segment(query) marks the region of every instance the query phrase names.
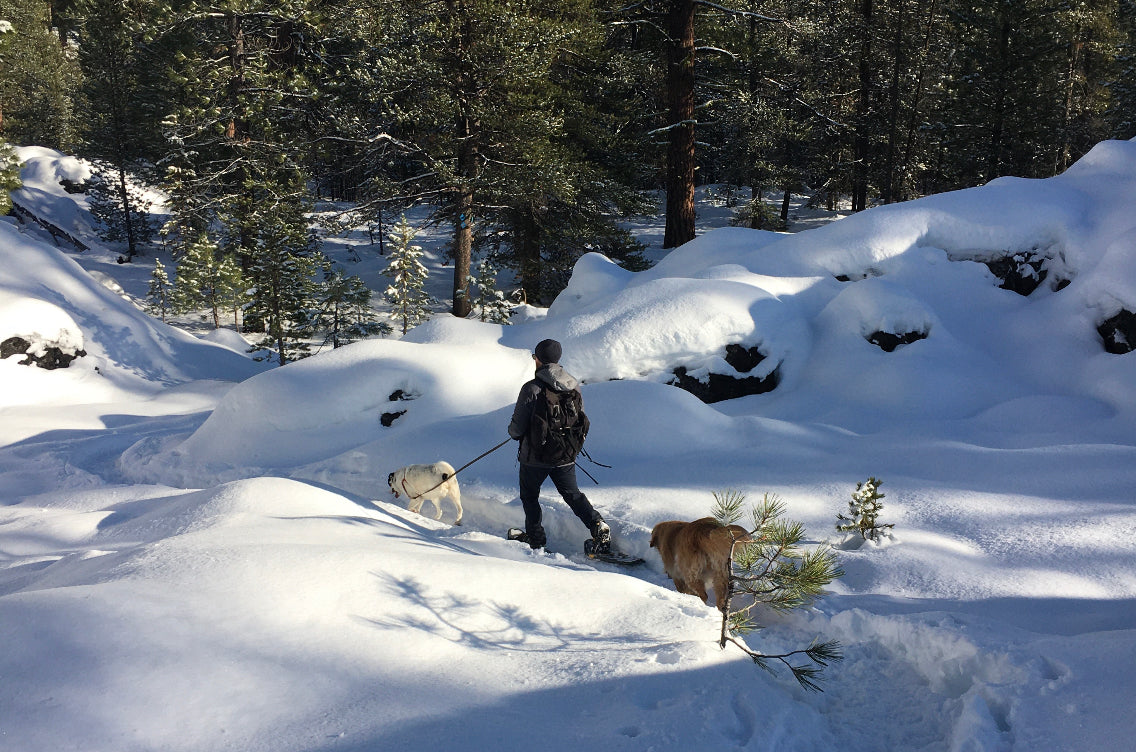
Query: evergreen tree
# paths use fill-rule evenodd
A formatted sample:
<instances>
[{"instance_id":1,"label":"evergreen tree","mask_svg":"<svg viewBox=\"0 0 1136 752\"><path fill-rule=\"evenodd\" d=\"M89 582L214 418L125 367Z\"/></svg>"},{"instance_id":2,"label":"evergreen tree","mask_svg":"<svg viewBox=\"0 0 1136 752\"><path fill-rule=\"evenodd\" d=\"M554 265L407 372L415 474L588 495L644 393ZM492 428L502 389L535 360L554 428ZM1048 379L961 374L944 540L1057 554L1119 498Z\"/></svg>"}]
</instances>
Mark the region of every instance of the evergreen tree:
<instances>
[{"instance_id":1,"label":"evergreen tree","mask_svg":"<svg viewBox=\"0 0 1136 752\"><path fill-rule=\"evenodd\" d=\"M147 298L150 312L160 315L162 322L166 321L167 314L174 308L173 301L173 289L164 266L159 259L155 259L155 265L151 275Z\"/></svg>"},{"instance_id":2,"label":"evergreen tree","mask_svg":"<svg viewBox=\"0 0 1136 752\"><path fill-rule=\"evenodd\" d=\"M177 310L184 312L205 308L210 311L215 329L220 328L220 313L231 309L234 313L234 326L239 325L236 312L243 299L244 285L239 267L231 254L222 255L215 244L202 232L193 242L189 243L178 263L173 299Z\"/></svg>"},{"instance_id":3,"label":"evergreen tree","mask_svg":"<svg viewBox=\"0 0 1136 752\"><path fill-rule=\"evenodd\" d=\"M832 551L824 547L805 552L798 547L805 535L802 523L783 520L785 506L777 497L766 494L761 503L752 507L748 539L735 542L729 562L730 574L727 607L723 614L719 643L722 648L728 641L740 648L761 668L772 673L771 662L777 661L788 667L802 687L809 690L820 690L817 682L822 668L831 662L842 660L840 645L835 641L816 643L805 649L778 655L765 654L750 648L741 637L761 628L755 621L755 613L762 607L784 612L810 606L822 595L826 586L844 574ZM735 491L715 492L714 518L724 526L738 523L744 515L745 495ZM813 664L795 664L790 660L799 655L806 656Z\"/></svg>"},{"instance_id":4,"label":"evergreen tree","mask_svg":"<svg viewBox=\"0 0 1136 752\"><path fill-rule=\"evenodd\" d=\"M390 233L391 247L389 264L385 273L392 281L385 293L386 300L394 307L393 315L396 320L401 322L401 330L404 335L411 328L428 319L431 314L429 306L431 299L424 288L428 273L421 261L423 249L412 242L416 233L403 216Z\"/></svg>"},{"instance_id":5,"label":"evergreen tree","mask_svg":"<svg viewBox=\"0 0 1136 752\"><path fill-rule=\"evenodd\" d=\"M154 97L160 92L157 83L154 60L144 39L144 19L150 9L147 0L81 0L76 10L83 20L82 42L79 46L79 61L83 74L81 119L82 155L95 162L98 178L92 185L92 208L104 228L103 239L126 242L125 261L130 261L139 250L139 245L149 241L152 233L147 211L149 203L134 181L153 181L153 158L157 152L160 135L157 119L159 106Z\"/></svg>"},{"instance_id":6,"label":"evergreen tree","mask_svg":"<svg viewBox=\"0 0 1136 752\"><path fill-rule=\"evenodd\" d=\"M508 324L512 313L512 307L501 291L497 289L496 284L497 271L489 257L485 256L479 263L476 276L471 277L469 288L473 291L473 308L481 321L500 324Z\"/></svg>"},{"instance_id":7,"label":"evergreen tree","mask_svg":"<svg viewBox=\"0 0 1136 752\"><path fill-rule=\"evenodd\" d=\"M371 305L372 292L358 276L346 276L340 267L327 272L324 285L319 294L319 308L317 328L325 331L324 344L331 344L333 349L376 334L386 335L392 331L390 325L377 319Z\"/></svg>"},{"instance_id":8,"label":"evergreen tree","mask_svg":"<svg viewBox=\"0 0 1136 752\"><path fill-rule=\"evenodd\" d=\"M880 523L878 519L883 507L882 500L886 496L878 491L881 481L871 477L866 481L858 484L849 503L848 515L838 514L837 532L857 532L863 540L877 541L881 535L887 535L886 531L895 525Z\"/></svg>"},{"instance_id":9,"label":"evergreen tree","mask_svg":"<svg viewBox=\"0 0 1136 752\"><path fill-rule=\"evenodd\" d=\"M245 322L246 331L262 331L264 336L253 349L275 351L280 365L305 356L311 350L307 340L313 335L318 321L320 282L318 277L323 261L316 249L302 204L272 206L273 214L258 212L250 218L256 220L248 229L248 241L254 249L246 276L250 286ZM286 186L281 192L288 193Z\"/></svg>"},{"instance_id":10,"label":"evergreen tree","mask_svg":"<svg viewBox=\"0 0 1136 752\"><path fill-rule=\"evenodd\" d=\"M395 5L379 4L380 12L366 16L366 42L350 71L370 76L368 93L363 96L372 130L355 134L356 142L388 146L374 184L376 204L387 205L426 199L437 205L437 218L454 227L451 254L454 259L453 314L467 316L473 301L468 289L474 246L488 238L507 257L531 300L541 298L542 265L557 250L547 228L556 228L549 218L575 214L598 226L611 225L640 198L628 189L620 165L614 129L597 125L606 117L594 101L611 97L593 94L602 84L596 73L603 68L603 30L587 0L517 4L500 0L452 0L440 3L417 1Z\"/></svg>"},{"instance_id":11,"label":"evergreen tree","mask_svg":"<svg viewBox=\"0 0 1136 752\"><path fill-rule=\"evenodd\" d=\"M127 253L121 260L129 263L140 250L140 246L152 240L154 232L149 213L152 203L126 172L106 163L96 163L94 176L88 185L88 205L92 215L98 221L100 237L109 242L126 242Z\"/></svg>"},{"instance_id":12,"label":"evergreen tree","mask_svg":"<svg viewBox=\"0 0 1136 752\"><path fill-rule=\"evenodd\" d=\"M21 187L20 172L20 165L13 147L5 141L0 140L0 216L8 215L12 207L10 193Z\"/></svg>"},{"instance_id":13,"label":"evergreen tree","mask_svg":"<svg viewBox=\"0 0 1136 752\"><path fill-rule=\"evenodd\" d=\"M47 0L6 0L0 15L0 23L7 22L0 37L0 130L6 139L15 144L38 145L64 150L72 146L75 140L73 109L79 74L73 48L67 37L67 28L62 17L53 16L52 3Z\"/></svg>"}]
</instances>

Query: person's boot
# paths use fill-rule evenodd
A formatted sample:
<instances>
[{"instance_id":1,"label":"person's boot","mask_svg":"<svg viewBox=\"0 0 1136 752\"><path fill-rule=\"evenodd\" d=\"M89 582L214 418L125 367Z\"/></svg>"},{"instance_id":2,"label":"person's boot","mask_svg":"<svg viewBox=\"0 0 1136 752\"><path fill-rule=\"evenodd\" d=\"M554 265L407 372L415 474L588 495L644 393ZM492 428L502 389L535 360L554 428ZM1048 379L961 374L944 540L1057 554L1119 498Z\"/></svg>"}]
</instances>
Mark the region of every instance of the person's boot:
<instances>
[{"instance_id":1,"label":"person's boot","mask_svg":"<svg viewBox=\"0 0 1136 752\"><path fill-rule=\"evenodd\" d=\"M592 529L593 550L597 553L604 554L609 554L611 551L611 536L609 526L601 519L596 521Z\"/></svg>"}]
</instances>

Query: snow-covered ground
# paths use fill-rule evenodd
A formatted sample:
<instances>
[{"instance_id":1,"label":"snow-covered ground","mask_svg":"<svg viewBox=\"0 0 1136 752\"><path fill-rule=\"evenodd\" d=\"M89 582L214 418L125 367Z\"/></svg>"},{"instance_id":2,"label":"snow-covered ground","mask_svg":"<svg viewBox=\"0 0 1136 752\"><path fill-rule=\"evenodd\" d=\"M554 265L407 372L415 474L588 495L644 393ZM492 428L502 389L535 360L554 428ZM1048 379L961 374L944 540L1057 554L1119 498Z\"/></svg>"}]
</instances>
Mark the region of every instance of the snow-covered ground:
<instances>
[{"instance_id":1,"label":"snow-covered ground","mask_svg":"<svg viewBox=\"0 0 1136 752\"><path fill-rule=\"evenodd\" d=\"M0 750L21 752L167 750L267 752L342 750L751 750L1106 752L1132 748L1136 673L1136 354L1107 354L1095 326L1136 299L1136 142L1104 142L1062 176L1046 180L1001 179L983 187L875 209L790 236L730 228L706 232L644 273L629 274L597 255L581 259L569 287L550 308L508 328L439 316L400 340L369 340L275 369L247 358L231 333L198 339L139 312L150 264L119 265L90 232L81 201L55 182L83 168L45 149L28 151L24 201L94 247L83 253L55 247L44 233L0 219L0 341L14 335L86 349L70 368L49 371L0 360ZM748 644L767 653L798 649L816 638L840 640L846 659L825 670L822 694L804 692L786 673L768 676L737 649L718 650L718 612L673 590L647 540L655 522L708 515L715 489L778 494L815 544L835 543L845 574L809 612L766 616ZM404 464L445 459L459 467L501 440L534 343L550 335L565 343L564 367L584 379L591 454L611 469L587 465L586 491L611 524L619 546L648 560L633 571L591 562L579 553L586 531L546 488L549 552L537 554L501 535L522 520L511 445L460 473L465 519L461 528L408 513L386 490L386 474ZM665 382L676 365L692 374L727 373L724 346L757 347L766 358L751 375L779 374L774 391L708 405ZM856 547L835 534L836 515L867 476L880 477L893 539ZM983 262L1013 255L1042 264L1048 277L1028 298L1003 288ZM877 331L927 334L888 353L866 340ZM425 237L436 262L443 239ZM405 410L386 428L379 418Z\"/></svg>"}]
</instances>

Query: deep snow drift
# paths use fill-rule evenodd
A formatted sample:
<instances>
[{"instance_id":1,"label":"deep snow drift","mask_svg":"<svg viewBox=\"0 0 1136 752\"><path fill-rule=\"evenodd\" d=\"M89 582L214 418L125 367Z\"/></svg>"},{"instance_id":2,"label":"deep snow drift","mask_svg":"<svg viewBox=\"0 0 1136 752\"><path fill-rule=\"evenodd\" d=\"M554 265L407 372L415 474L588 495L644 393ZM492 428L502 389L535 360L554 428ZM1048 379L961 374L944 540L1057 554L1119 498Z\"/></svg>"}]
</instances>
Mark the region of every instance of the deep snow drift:
<instances>
[{"instance_id":1,"label":"deep snow drift","mask_svg":"<svg viewBox=\"0 0 1136 752\"><path fill-rule=\"evenodd\" d=\"M55 372L0 361L0 676L0 747L22 750L218 750L555 749L1000 750L1123 750L1136 730L1129 708L1136 691L1136 356L1106 353L1095 327L1122 309L1136 310L1136 142L1105 142L1056 179L1013 180L872 210L793 236L725 228L709 232L635 275L596 255L581 258L568 288L544 314L508 328L439 316L400 340L368 340L271 371L220 344L196 339L148 318L124 298L145 295L144 276L124 268L120 293L106 289L113 250L59 251L37 231L0 220L0 339L38 326L41 338L78 337L88 355ZM716 648L717 612L671 588L647 539L655 522L705 516L717 489L779 494L816 544L835 543L846 574L811 612L768 618L749 644L768 653L802 647L816 637L841 640L847 658L826 671L822 695L756 670L740 652ZM456 528L406 512L385 489L386 474L403 464L446 459L458 467L503 439L513 399L531 370L530 347L549 335L564 342L563 366L583 379L592 455L612 469L585 465L600 485L579 477L624 548L649 560L637 571L592 564L578 552L586 532L547 488L548 554L500 538L521 519L511 445L460 474L466 524ZM679 366L695 377L732 373L725 346L755 347L765 357L749 375L778 376L775 390L709 405L666 383ZM892 541L855 547L833 531L857 481L881 477ZM73 161L39 149L24 175L40 209L89 238L82 198L56 190L45 176L78 169ZM1001 287L991 267L1042 281L1028 296ZM878 332L922 337L888 352L868 340Z\"/></svg>"}]
</instances>

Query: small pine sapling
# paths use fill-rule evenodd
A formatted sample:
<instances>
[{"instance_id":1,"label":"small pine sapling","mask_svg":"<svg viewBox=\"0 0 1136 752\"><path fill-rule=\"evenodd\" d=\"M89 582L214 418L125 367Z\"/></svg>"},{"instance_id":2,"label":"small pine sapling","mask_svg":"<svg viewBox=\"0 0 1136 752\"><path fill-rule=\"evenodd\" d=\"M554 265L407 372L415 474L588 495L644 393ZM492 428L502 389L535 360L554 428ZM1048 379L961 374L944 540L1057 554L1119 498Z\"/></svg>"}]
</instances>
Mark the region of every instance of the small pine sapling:
<instances>
[{"instance_id":1,"label":"small pine sapling","mask_svg":"<svg viewBox=\"0 0 1136 752\"><path fill-rule=\"evenodd\" d=\"M403 216L393 229L389 236L393 244L390 253L390 261L385 273L392 281L385 292L386 299L393 307L392 317L401 322L401 330L404 335L412 327L430 318L430 308L431 298L425 289L428 272L420 260L424 250L412 242L416 233Z\"/></svg>"},{"instance_id":2,"label":"small pine sapling","mask_svg":"<svg viewBox=\"0 0 1136 752\"><path fill-rule=\"evenodd\" d=\"M879 522L879 515L883 507L882 500L886 496L877 490L883 483L872 476L867 481L859 483L849 502L848 515L838 514L837 532L857 533L865 540L878 541L880 537L890 535L887 531L894 527L894 524Z\"/></svg>"},{"instance_id":3,"label":"small pine sapling","mask_svg":"<svg viewBox=\"0 0 1136 752\"><path fill-rule=\"evenodd\" d=\"M496 282L497 270L487 255L479 263L476 276L470 275L468 288L472 290L473 296L473 309L477 311L481 321L500 324L508 324L512 313L512 308L504 293L496 288Z\"/></svg>"},{"instance_id":4,"label":"small pine sapling","mask_svg":"<svg viewBox=\"0 0 1136 752\"><path fill-rule=\"evenodd\" d=\"M719 646L724 648L727 642L733 643L749 656L757 666L772 674L774 662L779 662L788 668L803 689L820 692L819 678L824 667L843 658L839 641L815 641L807 648L780 654L761 653L748 646L741 637L762 628L754 619L759 606L782 612L807 607L824 594L824 588L843 573L830 547L821 547L804 552L798 547L804 536L804 524L782 519L786 507L778 497L765 494L761 503L751 508L752 525L748 539L734 542L729 563L730 573L727 606L722 618ZM745 494L732 490L714 493L715 503L713 515L723 525L737 524L743 515ZM792 659L802 655L812 663L798 663Z\"/></svg>"},{"instance_id":5,"label":"small pine sapling","mask_svg":"<svg viewBox=\"0 0 1136 752\"><path fill-rule=\"evenodd\" d=\"M153 313L160 315L162 322L166 321L167 315L171 309L171 296L173 288L165 268L160 260L155 259L155 266L152 272L147 297L149 309Z\"/></svg>"}]
</instances>

